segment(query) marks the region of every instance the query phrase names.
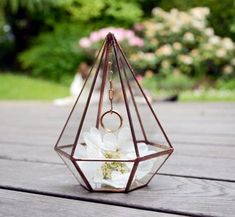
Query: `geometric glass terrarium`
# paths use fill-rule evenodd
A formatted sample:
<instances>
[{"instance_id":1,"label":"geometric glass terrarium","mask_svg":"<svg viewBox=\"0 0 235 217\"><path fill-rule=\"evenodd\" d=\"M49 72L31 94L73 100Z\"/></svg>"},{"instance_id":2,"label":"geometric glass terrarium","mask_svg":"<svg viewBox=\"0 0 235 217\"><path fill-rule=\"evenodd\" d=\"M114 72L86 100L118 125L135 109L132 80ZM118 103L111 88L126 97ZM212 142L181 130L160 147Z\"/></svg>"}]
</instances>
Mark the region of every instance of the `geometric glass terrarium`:
<instances>
[{"instance_id":1,"label":"geometric glass terrarium","mask_svg":"<svg viewBox=\"0 0 235 217\"><path fill-rule=\"evenodd\" d=\"M148 99L135 76L135 74L116 39L111 32L106 37L86 80L61 133L55 146L55 150L59 155L76 178L83 187L90 191L113 192L128 192L146 186L157 172L174 150L156 115ZM86 99L85 103L79 101L82 99Z\"/></svg>"}]
</instances>

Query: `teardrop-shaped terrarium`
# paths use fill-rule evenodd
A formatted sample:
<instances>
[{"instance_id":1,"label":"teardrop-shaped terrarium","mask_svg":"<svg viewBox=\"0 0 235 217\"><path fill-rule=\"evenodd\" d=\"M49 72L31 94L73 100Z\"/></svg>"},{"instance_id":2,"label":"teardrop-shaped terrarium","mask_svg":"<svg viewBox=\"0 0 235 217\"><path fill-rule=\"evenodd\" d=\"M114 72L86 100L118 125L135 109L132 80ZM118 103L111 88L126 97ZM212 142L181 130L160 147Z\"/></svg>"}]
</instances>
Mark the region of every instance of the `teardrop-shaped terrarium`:
<instances>
[{"instance_id":1,"label":"teardrop-shaped terrarium","mask_svg":"<svg viewBox=\"0 0 235 217\"><path fill-rule=\"evenodd\" d=\"M55 150L63 160L76 178L83 187L90 191L121 192L128 192L147 185L174 150L156 115L148 99L135 76L134 72L113 34L109 33L106 37L79 95L66 122L61 134L55 146ZM87 99L86 103L78 101L80 99Z\"/></svg>"}]
</instances>

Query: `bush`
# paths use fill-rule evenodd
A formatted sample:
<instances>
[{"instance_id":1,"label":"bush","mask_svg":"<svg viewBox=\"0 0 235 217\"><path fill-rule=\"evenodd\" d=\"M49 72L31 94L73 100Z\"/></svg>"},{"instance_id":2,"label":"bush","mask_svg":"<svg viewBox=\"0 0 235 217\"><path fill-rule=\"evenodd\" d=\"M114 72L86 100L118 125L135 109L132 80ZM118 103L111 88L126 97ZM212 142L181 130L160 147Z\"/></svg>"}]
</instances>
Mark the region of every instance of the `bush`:
<instances>
[{"instance_id":1,"label":"bush","mask_svg":"<svg viewBox=\"0 0 235 217\"><path fill-rule=\"evenodd\" d=\"M235 79L232 79L228 80L218 80L216 84L216 88L220 89L221 90L235 90Z\"/></svg>"},{"instance_id":2,"label":"bush","mask_svg":"<svg viewBox=\"0 0 235 217\"><path fill-rule=\"evenodd\" d=\"M194 7L207 7L209 8L211 12L208 18L209 24L215 31L216 34L225 37L225 36L230 37L235 41L235 32L232 27L234 26L235 22L235 15L234 11L235 9L234 0L219 1L215 0L202 0L204 1L192 0L161 0L159 4L159 7L163 8L163 9L168 11L174 8L176 8L180 10L184 10L186 11Z\"/></svg>"},{"instance_id":3,"label":"bush","mask_svg":"<svg viewBox=\"0 0 235 217\"><path fill-rule=\"evenodd\" d=\"M193 77L198 77L210 76L216 78L220 76L228 76L233 77L235 68L235 58L234 60L235 47L233 41L229 38L222 38L214 34L214 30L207 25L207 17L209 14L209 8L194 8L186 12L179 11L176 9L172 9L169 13L159 8L155 8L153 11L153 18L142 23L142 31L139 33L143 35L145 42L145 50L134 54L130 58L131 61L143 74L148 68L162 76L167 76L172 73L175 74L184 74Z\"/></svg>"},{"instance_id":4,"label":"bush","mask_svg":"<svg viewBox=\"0 0 235 217\"><path fill-rule=\"evenodd\" d=\"M76 69L81 61L83 61L85 58L79 49L75 49L75 45L79 37L80 37L87 32L81 31L82 26L76 25L72 25L62 24L57 26L54 32L41 34L34 42L31 48L23 52L19 56L19 60L23 68L31 71L32 75L36 77L39 77L48 79L63 83L67 83L74 74ZM89 31L89 29L86 30Z\"/></svg>"},{"instance_id":5,"label":"bush","mask_svg":"<svg viewBox=\"0 0 235 217\"><path fill-rule=\"evenodd\" d=\"M164 76L153 75L144 77L142 83L145 88L148 89L152 90L154 92L157 90L162 90L169 91L177 93L177 92L189 89L191 89L195 83L195 81L187 76L182 74L169 74L169 75L162 77Z\"/></svg>"},{"instance_id":6,"label":"bush","mask_svg":"<svg viewBox=\"0 0 235 217\"><path fill-rule=\"evenodd\" d=\"M86 35L93 30L112 24L113 25L119 25L129 27L136 21L140 20L142 15L142 11L136 1L132 0L127 3L123 0L116 2L108 0L99 0L95 1L89 0L68 0L64 1L48 1L48 7L52 9L54 15L47 14L44 16L46 25L51 27L51 31L42 32L40 35L33 39L30 47L21 53L18 58L24 70L31 71L33 76L41 77L56 81L65 83L74 73L77 67L82 60L87 60L88 56L78 48L77 44L80 38Z\"/></svg>"}]
</instances>

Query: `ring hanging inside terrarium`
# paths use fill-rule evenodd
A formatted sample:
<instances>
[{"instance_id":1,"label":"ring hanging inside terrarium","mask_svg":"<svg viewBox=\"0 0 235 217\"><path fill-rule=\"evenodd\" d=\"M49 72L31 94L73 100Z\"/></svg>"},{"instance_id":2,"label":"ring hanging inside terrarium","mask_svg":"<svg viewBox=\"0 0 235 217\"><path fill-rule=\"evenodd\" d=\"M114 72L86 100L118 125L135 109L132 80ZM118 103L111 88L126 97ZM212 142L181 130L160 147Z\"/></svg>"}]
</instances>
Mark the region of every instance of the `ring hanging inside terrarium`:
<instances>
[{"instance_id":1,"label":"ring hanging inside terrarium","mask_svg":"<svg viewBox=\"0 0 235 217\"><path fill-rule=\"evenodd\" d=\"M147 185L173 151L173 149L152 107L137 80L134 73L123 52L116 40L113 34L109 33L106 37L104 43L97 56L96 60L68 118L55 147L57 152L83 187L90 191L127 192ZM86 103L79 103L80 98L87 99Z\"/></svg>"}]
</instances>

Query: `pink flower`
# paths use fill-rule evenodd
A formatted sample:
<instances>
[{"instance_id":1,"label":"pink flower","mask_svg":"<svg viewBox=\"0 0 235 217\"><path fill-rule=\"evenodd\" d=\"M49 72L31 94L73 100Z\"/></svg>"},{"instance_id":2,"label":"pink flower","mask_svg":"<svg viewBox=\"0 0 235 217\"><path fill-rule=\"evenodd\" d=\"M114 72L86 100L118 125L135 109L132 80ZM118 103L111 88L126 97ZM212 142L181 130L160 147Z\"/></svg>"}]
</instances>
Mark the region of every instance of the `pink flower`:
<instances>
[{"instance_id":1,"label":"pink flower","mask_svg":"<svg viewBox=\"0 0 235 217\"><path fill-rule=\"evenodd\" d=\"M137 81L141 84L142 80L143 80L143 76L139 75L136 76Z\"/></svg>"},{"instance_id":2,"label":"pink flower","mask_svg":"<svg viewBox=\"0 0 235 217\"><path fill-rule=\"evenodd\" d=\"M116 37L118 41L123 41L125 38L125 33L124 29L119 28L118 30L117 28L117 30L113 32Z\"/></svg>"},{"instance_id":3,"label":"pink flower","mask_svg":"<svg viewBox=\"0 0 235 217\"><path fill-rule=\"evenodd\" d=\"M79 43L81 47L85 48L89 48L91 45L91 43L89 39L87 38L81 38Z\"/></svg>"},{"instance_id":4,"label":"pink flower","mask_svg":"<svg viewBox=\"0 0 235 217\"><path fill-rule=\"evenodd\" d=\"M133 38L129 39L129 44L133 46L142 47L144 46L144 41L138 37L134 36L136 37L131 37Z\"/></svg>"},{"instance_id":5,"label":"pink flower","mask_svg":"<svg viewBox=\"0 0 235 217\"><path fill-rule=\"evenodd\" d=\"M84 48L88 48L92 46L94 44L100 41L105 39L106 35L110 32L114 34L116 38L119 42L122 42L126 40L129 44L130 46L134 46L141 47L144 45L144 41L142 39L135 35L135 34L133 31L121 28L108 27L106 28L101 29L98 31L92 32L89 37L90 38L82 38L80 41L80 46Z\"/></svg>"},{"instance_id":6,"label":"pink flower","mask_svg":"<svg viewBox=\"0 0 235 217\"><path fill-rule=\"evenodd\" d=\"M137 24L134 24L134 30L139 31L145 30L144 29L144 25L139 23L135 23Z\"/></svg>"},{"instance_id":7,"label":"pink flower","mask_svg":"<svg viewBox=\"0 0 235 217\"><path fill-rule=\"evenodd\" d=\"M131 38L135 37L134 32L130 30L127 30L126 33L126 37L127 39L131 39Z\"/></svg>"},{"instance_id":8,"label":"pink flower","mask_svg":"<svg viewBox=\"0 0 235 217\"><path fill-rule=\"evenodd\" d=\"M97 42L102 39L103 39L102 34L101 36L100 32L94 32L90 34L90 37L89 37L92 42Z\"/></svg>"},{"instance_id":9,"label":"pink flower","mask_svg":"<svg viewBox=\"0 0 235 217\"><path fill-rule=\"evenodd\" d=\"M99 31L102 38L106 38L105 37L107 34L109 30L107 28L103 28L105 29L102 29Z\"/></svg>"}]
</instances>

